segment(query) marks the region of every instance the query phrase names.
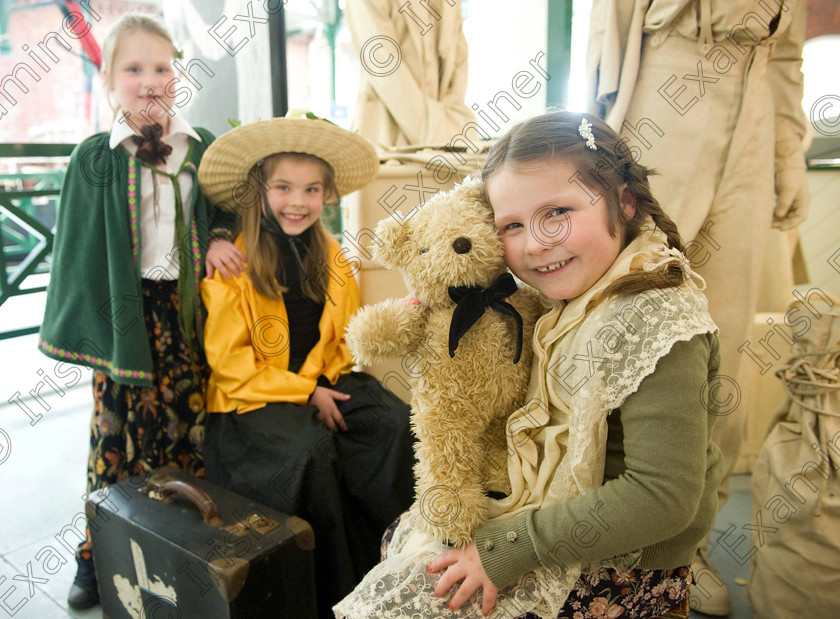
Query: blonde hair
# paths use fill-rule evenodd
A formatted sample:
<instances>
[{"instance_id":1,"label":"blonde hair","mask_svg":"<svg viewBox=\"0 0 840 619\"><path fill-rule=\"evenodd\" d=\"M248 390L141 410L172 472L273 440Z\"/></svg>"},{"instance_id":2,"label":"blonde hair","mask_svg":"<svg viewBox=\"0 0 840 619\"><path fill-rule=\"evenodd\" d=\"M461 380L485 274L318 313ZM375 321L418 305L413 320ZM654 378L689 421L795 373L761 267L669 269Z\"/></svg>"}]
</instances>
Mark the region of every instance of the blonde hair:
<instances>
[{"instance_id":1,"label":"blonde hair","mask_svg":"<svg viewBox=\"0 0 840 619\"><path fill-rule=\"evenodd\" d=\"M339 201L332 167L324 159L305 153L283 152L271 155L256 164L250 171L247 182L251 187L252 195L260 197L252 206L241 210L241 230L247 261L246 271L258 292L271 299L277 299L289 289L277 281L278 267L281 275L285 280L285 270L275 240L269 232L262 228L260 221L266 202L266 182L271 176L278 163L286 157L299 161L313 161L320 164L324 186L324 205L328 206ZM301 280L301 289L305 297L317 302L325 301L327 288L327 274L325 268L329 235L320 218L311 227L309 248L303 260L304 275Z\"/></svg>"},{"instance_id":2,"label":"blonde hair","mask_svg":"<svg viewBox=\"0 0 840 619\"><path fill-rule=\"evenodd\" d=\"M603 120L591 115L561 111L545 114L528 120L514 127L494 145L481 171L484 183L506 163L530 163L555 159L567 161L579 171L581 180L596 193L602 191L607 207L609 232L615 237L620 226L623 230L625 247L636 237L648 215L665 234L668 246L683 251L683 245L675 223L668 217L652 194L647 177L655 172L636 162L630 148ZM604 292L604 297L635 293L651 289L672 287L681 284L685 277L683 270L672 264L655 273L631 273L610 284ZM635 202L634 215L629 219L625 216L617 190L625 183ZM596 150L589 148L579 132L582 117L590 122Z\"/></svg>"},{"instance_id":3,"label":"blonde hair","mask_svg":"<svg viewBox=\"0 0 840 619\"><path fill-rule=\"evenodd\" d=\"M178 57L179 52L168 30L156 19L145 14L131 13L122 16L119 20L112 25L103 42L103 64L102 71L104 75L104 85L106 93L110 93L114 84L113 66L119 44L129 34L139 31L158 36L166 40L170 47L173 59ZM108 102L116 118L119 111L119 106L114 107L109 98Z\"/></svg>"}]
</instances>

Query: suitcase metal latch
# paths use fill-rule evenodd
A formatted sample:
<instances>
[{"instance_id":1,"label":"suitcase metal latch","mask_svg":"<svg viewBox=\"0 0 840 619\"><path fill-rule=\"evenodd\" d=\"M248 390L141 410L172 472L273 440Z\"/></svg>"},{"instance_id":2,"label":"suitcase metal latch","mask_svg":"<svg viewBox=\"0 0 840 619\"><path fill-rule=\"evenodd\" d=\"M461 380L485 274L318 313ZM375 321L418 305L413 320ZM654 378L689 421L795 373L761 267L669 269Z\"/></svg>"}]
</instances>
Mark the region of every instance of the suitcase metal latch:
<instances>
[{"instance_id":1,"label":"suitcase metal latch","mask_svg":"<svg viewBox=\"0 0 840 619\"><path fill-rule=\"evenodd\" d=\"M225 528L229 531L240 537L246 535L250 530L262 536L266 535L279 528L280 524L264 515L256 513L251 513L236 523Z\"/></svg>"}]
</instances>

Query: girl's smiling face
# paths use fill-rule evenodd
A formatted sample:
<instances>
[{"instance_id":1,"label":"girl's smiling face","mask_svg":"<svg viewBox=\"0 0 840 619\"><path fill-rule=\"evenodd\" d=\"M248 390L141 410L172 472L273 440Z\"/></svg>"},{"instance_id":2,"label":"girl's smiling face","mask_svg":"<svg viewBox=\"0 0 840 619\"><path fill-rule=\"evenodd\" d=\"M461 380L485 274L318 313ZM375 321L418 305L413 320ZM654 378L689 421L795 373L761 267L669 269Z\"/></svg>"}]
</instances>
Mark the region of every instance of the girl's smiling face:
<instances>
[{"instance_id":1,"label":"girl's smiling face","mask_svg":"<svg viewBox=\"0 0 840 619\"><path fill-rule=\"evenodd\" d=\"M616 237L609 230L607 199L583 184L582 176L574 166L562 160L545 160L521 164L506 162L486 181L486 192L493 209L495 222L503 243L507 265L516 276L553 300L571 300L585 292L605 274L624 247L623 225L619 222ZM626 184L618 188L620 204L628 220L634 213L632 201L625 192Z\"/></svg>"},{"instance_id":2,"label":"girl's smiling face","mask_svg":"<svg viewBox=\"0 0 840 619\"><path fill-rule=\"evenodd\" d=\"M169 41L162 37L142 30L135 30L125 34L118 44L114 57L112 75L107 77L114 94L130 125L137 130L144 125L158 123L162 126L164 136L168 133L170 110L174 102L174 94L167 94L167 86L174 78L172 50Z\"/></svg>"},{"instance_id":3,"label":"girl's smiling face","mask_svg":"<svg viewBox=\"0 0 840 619\"><path fill-rule=\"evenodd\" d=\"M287 235L296 236L302 233L317 221L321 214L325 198L324 165L314 158L305 158L289 156L282 156L275 163L266 181L265 189L267 202L281 227Z\"/></svg>"}]
</instances>

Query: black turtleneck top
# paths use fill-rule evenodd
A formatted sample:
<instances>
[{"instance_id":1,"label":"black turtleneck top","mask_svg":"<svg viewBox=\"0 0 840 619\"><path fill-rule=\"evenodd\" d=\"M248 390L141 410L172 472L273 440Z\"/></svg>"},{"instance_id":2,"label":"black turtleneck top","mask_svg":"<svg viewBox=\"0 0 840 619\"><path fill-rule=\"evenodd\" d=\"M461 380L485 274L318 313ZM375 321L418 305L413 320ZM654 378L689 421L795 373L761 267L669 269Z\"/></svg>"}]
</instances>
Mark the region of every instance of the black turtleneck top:
<instances>
[{"instance_id":1,"label":"black turtleneck top","mask_svg":"<svg viewBox=\"0 0 840 619\"><path fill-rule=\"evenodd\" d=\"M262 229L271 234L279 250L276 274L278 282L289 289L283 295L289 326L289 370L295 372L299 370L311 349L316 345L320 338L319 322L325 305L325 300L315 301L304 295L300 282L306 277L303 267L303 263L310 246L311 236L311 228L296 236L287 235L282 229L271 211L266 209L267 213L261 219Z\"/></svg>"}]
</instances>

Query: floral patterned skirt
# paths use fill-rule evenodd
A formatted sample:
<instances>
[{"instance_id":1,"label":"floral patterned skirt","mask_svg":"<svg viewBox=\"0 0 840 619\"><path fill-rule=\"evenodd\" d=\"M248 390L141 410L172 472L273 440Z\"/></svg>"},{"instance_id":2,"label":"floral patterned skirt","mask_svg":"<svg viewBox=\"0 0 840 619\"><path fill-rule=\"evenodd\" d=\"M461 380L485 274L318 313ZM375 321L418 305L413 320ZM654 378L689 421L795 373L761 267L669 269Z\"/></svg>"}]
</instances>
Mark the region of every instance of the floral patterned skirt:
<instances>
[{"instance_id":1,"label":"floral patterned skirt","mask_svg":"<svg viewBox=\"0 0 840 619\"><path fill-rule=\"evenodd\" d=\"M668 570L654 570L644 569L622 570L604 567L581 575L566 602L563 610L558 617L575 619L658 618L681 606L686 598L692 579L691 569L687 566ZM537 619L535 615L527 614L524 619Z\"/></svg>"},{"instance_id":2,"label":"floral patterned skirt","mask_svg":"<svg viewBox=\"0 0 840 619\"><path fill-rule=\"evenodd\" d=\"M627 619L658 618L684 606L687 599L689 587L694 580L689 566L667 570L655 570L643 569L623 570L604 567L581 575L557 619ZM401 518L397 518L388 528L382 537L381 554L383 559ZM530 613L516 619L540 619Z\"/></svg>"},{"instance_id":3,"label":"floral patterned skirt","mask_svg":"<svg viewBox=\"0 0 840 619\"><path fill-rule=\"evenodd\" d=\"M93 384L94 410L91 423L87 484L87 493L118 482L132 475L143 475L158 467L171 465L198 476L204 477L203 452L205 408L204 392L209 371L197 343L183 341L178 323L177 281L161 281L142 280L141 288L145 320L153 362L154 387L145 387L118 383L101 371L94 372ZM80 547L81 551L89 550L89 542Z\"/></svg>"}]
</instances>

